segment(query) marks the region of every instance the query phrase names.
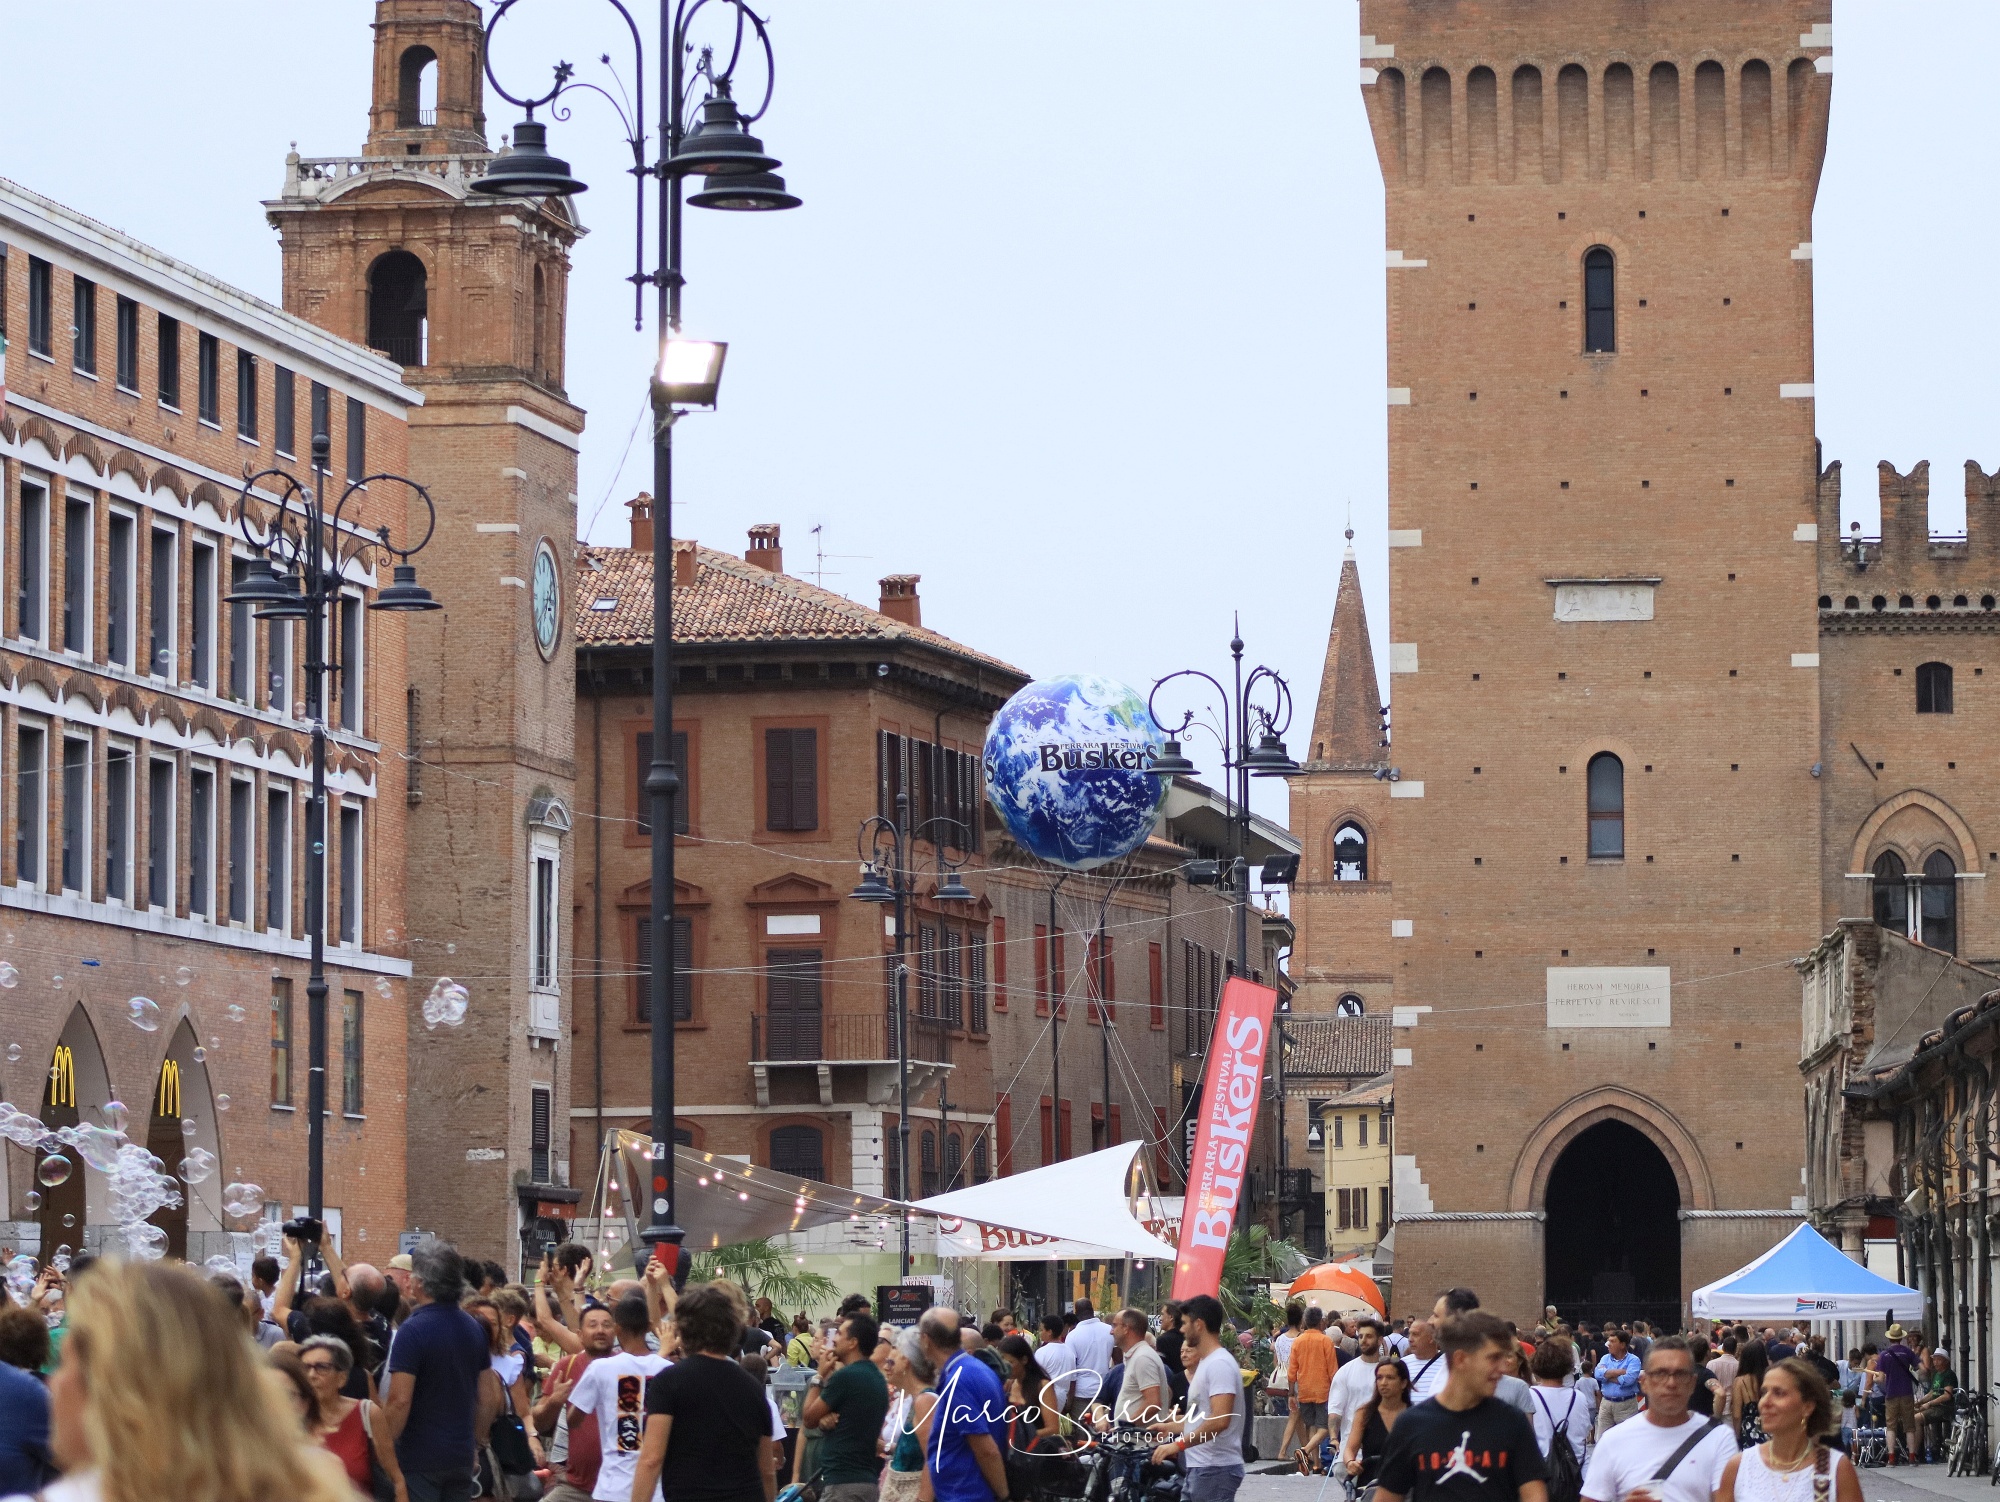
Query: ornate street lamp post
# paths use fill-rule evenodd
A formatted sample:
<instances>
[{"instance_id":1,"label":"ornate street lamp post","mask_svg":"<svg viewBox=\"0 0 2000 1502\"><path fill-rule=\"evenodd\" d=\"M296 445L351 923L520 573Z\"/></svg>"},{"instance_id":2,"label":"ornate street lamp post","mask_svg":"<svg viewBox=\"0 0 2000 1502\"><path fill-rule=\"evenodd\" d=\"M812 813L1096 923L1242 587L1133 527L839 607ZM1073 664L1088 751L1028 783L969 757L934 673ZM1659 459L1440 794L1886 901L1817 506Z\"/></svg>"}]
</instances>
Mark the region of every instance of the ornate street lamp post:
<instances>
[{"instance_id":1,"label":"ornate street lamp post","mask_svg":"<svg viewBox=\"0 0 2000 1502\"><path fill-rule=\"evenodd\" d=\"M585 88L608 100L624 127L635 181L635 329L643 322L645 288L656 290L658 353L650 383L654 422L653 758L644 781L650 804L651 876L649 1014L651 1021L651 1176L647 1196L648 1220L640 1235L672 1267L684 1233L675 1220L675 998L678 980L674 938L674 843L681 775L673 759L672 668L672 429L685 409L715 407L726 345L680 338L682 179L700 174L706 180L687 200L698 207L749 213L798 207L759 140L747 131L769 108L774 81L774 58L764 21L741 0L660 0L659 13L661 109L658 159L647 161L644 44L639 26L622 0L608 0L630 32L636 63L636 100L633 112L597 84L575 81L570 63L557 63L549 91L527 98L507 92L493 71L492 34L519 0L500 0L486 28L486 73L496 93L527 111L511 142L470 190L495 196L564 197L586 189L547 148L546 127L533 113L546 105L558 121L569 117L558 101L564 93ZM704 46L690 62L689 28L711 2L734 15L726 56ZM732 95L738 66L752 50L761 52L766 79L757 111L744 116ZM659 270L645 268L645 192L648 179L655 183Z\"/></svg>"},{"instance_id":2,"label":"ornate street lamp post","mask_svg":"<svg viewBox=\"0 0 2000 1502\"><path fill-rule=\"evenodd\" d=\"M376 546L396 559L391 583L366 608L381 611L430 611L442 607L418 581L410 558L428 543L435 530L436 508L424 486L407 477L382 472L352 479L330 508L327 503L330 439L325 431L314 431L311 442L312 483L308 486L283 469L271 468L246 477L236 510L239 531L258 556L225 603L250 605L255 619L305 621L305 705L311 724L312 792L307 808L306 923L310 947L308 995L308 1215L323 1220L326 1078L328 1049L327 982L324 970L326 858L326 675L358 671L359 664L327 661L328 622L341 596L344 563ZM390 526L379 526L371 543L359 530L342 531L343 513L356 495L377 482L408 487L423 504L427 519L423 536L409 547L397 546ZM253 490L261 484L276 492L275 510L261 534L255 528Z\"/></svg>"}]
</instances>

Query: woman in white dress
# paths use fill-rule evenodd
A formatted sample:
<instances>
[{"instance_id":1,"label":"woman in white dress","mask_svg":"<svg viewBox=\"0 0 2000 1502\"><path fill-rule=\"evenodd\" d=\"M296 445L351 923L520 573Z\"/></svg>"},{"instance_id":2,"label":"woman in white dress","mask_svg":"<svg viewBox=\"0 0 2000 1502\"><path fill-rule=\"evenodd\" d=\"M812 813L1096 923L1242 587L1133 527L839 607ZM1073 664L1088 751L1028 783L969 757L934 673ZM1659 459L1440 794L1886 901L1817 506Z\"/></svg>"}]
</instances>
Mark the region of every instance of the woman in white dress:
<instances>
[{"instance_id":1,"label":"woman in white dress","mask_svg":"<svg viewBox=\"0 0 2000 1502\"><path fill-rule=\"evenodd\" d=\"M1808 1364L1794 1357L1773 1364L1763 1376L1757 1412L1767 1438L1727 1462L1715 1493L1715 1502L1862 1502L1862 1492L1853 1466L1845 1455L1827 1445L1826 1437L1838 1428L1839 1411L1823 1378Z\"/></svg>"}]
</instances>

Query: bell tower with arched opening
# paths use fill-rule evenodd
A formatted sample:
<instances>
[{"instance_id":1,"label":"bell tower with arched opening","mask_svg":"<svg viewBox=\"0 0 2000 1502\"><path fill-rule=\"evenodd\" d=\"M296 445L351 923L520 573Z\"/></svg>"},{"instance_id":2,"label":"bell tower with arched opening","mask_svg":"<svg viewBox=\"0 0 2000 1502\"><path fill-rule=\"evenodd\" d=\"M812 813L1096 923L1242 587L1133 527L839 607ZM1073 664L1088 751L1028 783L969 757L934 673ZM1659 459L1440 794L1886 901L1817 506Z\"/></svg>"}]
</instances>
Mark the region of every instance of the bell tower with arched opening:
<instances>
[{"instance_id":1,"label":"bell tower with arched opening","mask_svg":"<svg viewBox=\"0 0 2000 1502\"><path fill-rule=\"evenodd\" d=\"M1815 610L1818 465L1813 424L1812 213L1826 136L1832 30L1828 0L1688 0L1669 7L1544 0L1504 6L1361 0L1361 83L1386 195L1389 663L1394 712L1393 911L1381 932L1396 980L1396 1312L1423 1308L1474 1265L1483 1302L1512 1315L1542 1307L1549 1267L1578 1313L1604 1318L1626 1287L1678 1298L1775 1241L1800 1198L1803 1126L1797 1088L1799 994L1791 964L1820 934L1820 647ZM1549 1182L1535 1131L1574 1128L1562 1104L1627 1090L1632 1128L1686 1146L1685 1170L1715 1191L1678 1221L1657 1174L1632 1179L1653 1202L1625 1208L1680 1240L1671 1269L1544 1259L1558 1204L1509 1201L1513 1178ZM1618 1133L1605 1133L1558 1178L1589 1186L1619 1172Z\"/></svg>"},{"instance_id":2,"label":"bell tower with arched opening","mask_svg":"<svg viewBox=\"0 0 2000 1502\"><path fill-rule=\"evenodd\" d=\"M569 903L567 810L573 801L574 683L567 624L576 524L577 457L584 418L562 387L569 249L582 232L566 201L496 198L468 191L492 160L484 134L481 14L473 0L377 0L370 130L359 156L287 158L284 193L265 207L281 238L285 308L396 362L424 400L410 417L408 474L428 487L438 506L437 537L414 561L444 608L410 626L404 737L388 750L410 758L408 849L377 854L400 862L409 924L409 1202L425 1227L487 1253L512 1246L536 1177L564 1179L569 1165L532 1145L533 1121L567 1121L569 1068L557 1051L568 1034L567 964L542 946L564 941ZM419 1002L439 977L470 972L472 1004L463 1028L425 1029Z\"/></svg>"}]
</instances>

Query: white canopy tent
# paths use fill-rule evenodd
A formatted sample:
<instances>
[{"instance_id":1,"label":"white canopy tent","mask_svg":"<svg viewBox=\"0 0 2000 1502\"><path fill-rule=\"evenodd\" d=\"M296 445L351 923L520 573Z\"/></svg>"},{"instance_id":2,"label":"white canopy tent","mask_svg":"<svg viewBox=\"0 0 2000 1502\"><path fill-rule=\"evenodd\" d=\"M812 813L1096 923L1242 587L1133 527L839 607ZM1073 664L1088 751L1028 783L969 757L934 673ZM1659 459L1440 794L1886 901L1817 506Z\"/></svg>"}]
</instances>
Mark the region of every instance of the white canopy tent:
<instances>
[{"instance_id":1,"label":"white canopy tent","mask_svg":"<svg viewBox=\"0 0 2000 1502\"><path fill-rule=\"evenodd\" d=\"M1150 1194L1140 1154L1147 1144L1132 1140L1080 1157L915 1202L914 1208L937 1216L938 1255L991 1261L1136 1258L1173 1260L1176 1250L1178 1204Z\"/></svg>"},{"instance_id":2,"label":"white canopy tent","mask_svg":"<svg viewBox=\"0 0 2000 1502\"><path fill-rule=\"evenodd\" d=\"M1801 1224L1785 1239L1743 1268L1694 1292L1691 1303L1695 1318L1745 1319L1893 1321L1921 1319L1923 1312L1923 1294L1884 1278L1844 1255L1808 1224Z\"/></svg>"}]
</instances>

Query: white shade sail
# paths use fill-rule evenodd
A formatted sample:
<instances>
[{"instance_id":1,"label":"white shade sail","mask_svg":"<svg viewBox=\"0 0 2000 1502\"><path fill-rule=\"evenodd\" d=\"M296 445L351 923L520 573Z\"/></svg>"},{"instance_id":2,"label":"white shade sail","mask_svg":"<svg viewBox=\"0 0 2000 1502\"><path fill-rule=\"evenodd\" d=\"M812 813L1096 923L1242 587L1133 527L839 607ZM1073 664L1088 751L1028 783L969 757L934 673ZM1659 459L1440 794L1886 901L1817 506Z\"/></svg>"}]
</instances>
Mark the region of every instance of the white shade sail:
<instances>
[{"instance_id":1,"label":"white shade sail","mask_svg":"<svg viewBox=\"0 0 2000 1502\"><path fill-rule=\"evenodd\" d=\"M1043 1260L1072 1257L1173 1259L1177 1248L1160 1233L1178 1235L1168 1213L1172 1203L1146 1194L1143 1182L1134 1190L1135 1168L1143 1181L1143 1167L1135 1161L1147 1144L1132 1140L1083 1156L914 1202L916 1208L938 1217L939 1254L988 1260Z\"/></svg>"}]
</instances>

